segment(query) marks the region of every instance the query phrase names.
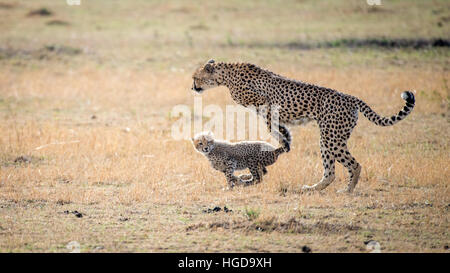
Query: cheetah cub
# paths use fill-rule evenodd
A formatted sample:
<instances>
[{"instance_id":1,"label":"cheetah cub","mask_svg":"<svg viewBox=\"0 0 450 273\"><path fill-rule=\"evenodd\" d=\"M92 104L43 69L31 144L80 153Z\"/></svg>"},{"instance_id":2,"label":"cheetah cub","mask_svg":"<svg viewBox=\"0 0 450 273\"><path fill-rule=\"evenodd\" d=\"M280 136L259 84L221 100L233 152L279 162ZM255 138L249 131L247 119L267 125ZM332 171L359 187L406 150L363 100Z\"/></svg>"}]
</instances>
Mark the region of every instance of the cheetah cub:
<instances>
[{"instance_id":1,"label":"cheetah cub","mask_svg":"<svg viewBox=\"0 0 450 273\"><path fill-rule=\"evenodd\" d=\"M275 148L268 143L260 141L244 141L236 143L231 143L224 141L215 140L212 132L203 132L196 135L192 140L194 146L196 150L208 158L213 168L224 173L230 189L237 185L241 185L245 186L260 183L263 177L267 172L266 167L275 163L279 155L285 152L284 148ZM235 176L233 171L246 169L249 169L251 174Z\"/></svg>"}]
</instances>

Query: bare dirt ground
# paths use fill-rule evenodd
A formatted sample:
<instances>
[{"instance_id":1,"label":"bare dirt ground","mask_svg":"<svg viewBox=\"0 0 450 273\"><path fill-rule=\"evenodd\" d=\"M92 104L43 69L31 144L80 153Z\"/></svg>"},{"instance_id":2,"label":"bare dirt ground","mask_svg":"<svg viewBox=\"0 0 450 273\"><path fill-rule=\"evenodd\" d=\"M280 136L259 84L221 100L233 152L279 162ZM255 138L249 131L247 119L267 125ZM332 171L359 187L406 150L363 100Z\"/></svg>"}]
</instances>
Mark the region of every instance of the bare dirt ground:
<instances>
[{"instance_id":1,"label":"bare dirt ground","mask_svg":"<svg viewBox=\"0 0 450 273\"><path fill-rule=\"evenodd\" d=\"M450 7L446 1L398 1L373 8L360 1L288 1L283 6L274 2L240 1L193 6L183 1L132 1L84 3L79 8L51 1L5 1L0 4L0 202L0 252L68 252L67 243L77 241L84 252L300 252L305 244L315 252L367 252L364 242L371 240L379 241L382 252L447 252L450 241L449 228L450 126L449 47L432 45L435 38L449 39ZM288 77L329 87L361 98L379 113L387 116L398 112L404 104L399 95L403 90L415 90L416 108L408 118L392 127L378 127L361 116L349 142L350 150L363 166L360 181L352 195L342 195L335 192L345 186L346 171L338 164L336 181L321 193L299 194L300 186L319 182L322 172L317 125L291 127L294 140L291 152L281 156L260 185L226 191L224 176L212 169L206 159L195 152L189 140L173 140L169 128L178 119L170 114L174 106L180 104L191 106L196 96L190 89L193 69L210 58L220 61L245 61L254 63ZM351 40L425 40L426 47L393 44L387 47L363 44L349 48L346 41ZM234 103L224 87L203 93L203 105L216 104L223 108ZM52 14L32 13L46 7ZM204 211L217 206L223 210L209 213ZM294 47L297 42L308 47ZM224 205L232 211L223 211Z\"/></svg>"}]
</instances>

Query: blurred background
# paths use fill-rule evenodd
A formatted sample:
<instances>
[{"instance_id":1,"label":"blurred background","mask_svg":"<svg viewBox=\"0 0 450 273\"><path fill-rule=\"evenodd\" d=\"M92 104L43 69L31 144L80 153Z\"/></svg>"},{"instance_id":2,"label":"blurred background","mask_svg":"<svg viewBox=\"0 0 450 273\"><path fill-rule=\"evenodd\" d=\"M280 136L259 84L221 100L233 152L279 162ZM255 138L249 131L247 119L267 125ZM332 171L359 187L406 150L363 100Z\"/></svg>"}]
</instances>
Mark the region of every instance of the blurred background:
<instances>
[{"instance_id":1,"label":"blurred background","mask_svg":"<svg viewBox=\"0 0 450 273\"><path fill-rule=\"evenodd\" d=\"M175 1L141 0L125 1L113 0L79 1L80 5L68 5L74 0L2 1L0 7L1 47L0 56L13 62L50 58L51 53L62 55L75 64L90 62L100 65L125 65L133 67L150 67L163 70L174 69L187 69L210 57L230 61L250 61L261 65L280 62L286 65L298 65L313 58L317 65L345 65L348 54L355 53L359 58L346 62L377 62L373 56L378 52L367 48L377 47L391 49L448 47L450 28L450 6L447 0L422 1L418 0L403 1L359 0L315 1L311 0L261 1ZM426 55L430 58L439 52L433 50ZM384 53L382 57L395 58Z\"/></svg>"}]
</instances>

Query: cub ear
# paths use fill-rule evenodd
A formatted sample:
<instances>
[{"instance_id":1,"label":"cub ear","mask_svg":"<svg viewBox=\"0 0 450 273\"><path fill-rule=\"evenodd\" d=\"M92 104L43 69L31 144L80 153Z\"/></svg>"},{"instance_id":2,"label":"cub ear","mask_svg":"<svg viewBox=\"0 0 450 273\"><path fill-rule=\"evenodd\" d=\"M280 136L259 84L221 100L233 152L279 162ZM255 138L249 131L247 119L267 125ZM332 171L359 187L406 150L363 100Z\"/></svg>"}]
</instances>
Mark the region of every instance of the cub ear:
<instances>
[{"instance_id":1,"label":"cub ear","mask_svg":"<svg viewBox=\"0 0 450 273\"><path fill-rule=\"evenodd\" d=\"M205 66L205 71L209 73L213 73L214 72L214 68L212 64L208 62Z\"/></svg>"}]
</instances>

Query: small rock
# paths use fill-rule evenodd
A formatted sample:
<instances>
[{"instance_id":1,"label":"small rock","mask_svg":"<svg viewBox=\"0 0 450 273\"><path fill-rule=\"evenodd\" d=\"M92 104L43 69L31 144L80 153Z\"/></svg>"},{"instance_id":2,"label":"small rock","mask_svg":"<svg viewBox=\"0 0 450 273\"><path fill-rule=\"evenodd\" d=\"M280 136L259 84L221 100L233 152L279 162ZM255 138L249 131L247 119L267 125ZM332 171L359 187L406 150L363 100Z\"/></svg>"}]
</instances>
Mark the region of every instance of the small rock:
<instances>
[{"instance_id":1,"label":"small rock","mask_svg":"<svg viewBox=\"0 0 450 273\"><path fill-rule=\"evenodd\" d=\"M83 217L83 214L77 211L74 211L72 212L76 217L81 218Z\"/></svg>"},{"instance_id":2,"label":"small rock","mask_svg":"<svg viewBox=\"0 0 450 273\"><path fill-rule=\"evenodd\" d=\"M211 209L212 208L210 208L203 210L203 213L211 213L218 212L222 211L222 208L218 206L215 207ZM224 206L223 210L225 213L232 212L232 210L227 208L228 207Z\"/></svg>"},{"instance_id":3,"label":"small rock","mask_svg":"<svg viewBox=\"0 0 450 273\"><path fill-rule=\"evenodd\" d=\"M91 119L96 119L98 117L95 115L93 115L92 114Z\"/></svg>"},{"instance_id":4,"label":"small rock","mask_svg":"<svg viewBox=\"0 0 450 273\"><path fill-rule=\"evenodd\" d=\"M446 245L444 247L445 250L448 250L450 248L448 247L450 246Z\"/></svg>"},{"instance_id":5,"label":"small rock","mask_svg":"<svg viewBox=\"0 0 450 273\"><path fill-rule=\"evenodd\" d=\"M29 12L28 15L29 16L49 16L53 14L51 11L46 8L39 8L41 9L34 10Z\"/></svg>"},{"instance_id":6,"label":"small rock","mask_svg":"<svg viewBox=\"0 0 450 273\"><path fill-rule=\"evenodd\" d=\"M31 163L32 159L30 156L21 156L17 157L14 161L14 163Z\"/></svg>"},{"instance_id":7,"label":"small rock","mask_svg":"<svg viewBox=\"0 0 450 273\"><path fill-rule=\"evenodd\" d=\"M71 212L72 211L66 210L64 212L65 214L69 214L71 213L75 215L76 217L81 218L83 217L83 214L77 211L76 210Z\"/></svg>"},{"instance_id":8,"label":"small rock","mask_svg":"<svg viewBox=\"0 0 450 273\"><path fill-rule=\"evenodd\" d=\"M305 253L311 253L312 252L311 248L305 245L302 247L302 252Z\"/></svg>"},{"instance_id":9,"label":"small rock","mask_svg":"<svg viewBox=\"0 0 450 273\"><path fill-rule=\"evenodd\" d=\"M366 250L367 250L371 253L381 253L381 248L380 244L376 241L372 240L370 240L363 243L366 245Z\"/></svg>"},{"instance_id":10,"label":"small rock","mask_svg":"<svg viewBox=\"0 0 450 273\"><path fill-rule=\"evenodd\" d=\"M124 222L129 220L130 219L126 217L123 217L119 218L119 220L120 221Z\"/></svg>"},{"instance_id":11,"label":"small rock","mask_svg":"<svg viewBox=\"0 0 450 273\"><path fill-rule=\"evenodd\" d=\"M50 26L66 26L71 25L67 22L62 20L50 20L52 21L48 21L46 24Z\"/></svg>"},{"instance_id":12,"label":"small rock","mask_svg":"<svg viewBox=\"0 0 450 273\"><path fill-rule=\"evenodd\" d=\"M59 199L56 203L56 204L61 205L70 204L71 202L70 201L66 201Z\"/></svg>"}]
</instances>

